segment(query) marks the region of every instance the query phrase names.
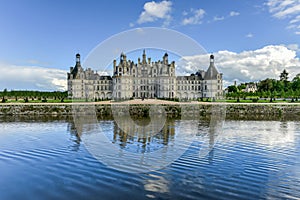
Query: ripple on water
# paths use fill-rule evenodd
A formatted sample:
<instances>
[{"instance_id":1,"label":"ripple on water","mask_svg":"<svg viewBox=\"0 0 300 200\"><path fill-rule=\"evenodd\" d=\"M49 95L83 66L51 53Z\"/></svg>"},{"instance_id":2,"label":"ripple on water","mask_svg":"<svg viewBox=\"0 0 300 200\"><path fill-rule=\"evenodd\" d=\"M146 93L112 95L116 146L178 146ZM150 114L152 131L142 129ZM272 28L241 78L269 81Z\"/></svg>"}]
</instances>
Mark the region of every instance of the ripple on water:
<instances>
[{"instance_id":1,"label":"ripple on water","mask_svg":"<svg viewBox=\"0 0 300 200\"><path fill-rule=\"evenodd\" d=\"M146 198L173 199L300 199L300 122L260 121L229 121L225 123L224 132L212 149L206 156L200 156L201 142L197 141L190 144L184 143L178 147L187 150L172 163L160 170L139 174L122 172L111 168L93 157L85 147L76 133L73 122L59 121L53 122L9 122L0 124L3 131L0 134L0 169L1 173L0 186L0 199L85 199L89 198L114 199L142 199ZM102 125L111 141L118 145L125 145L125 149L132 152L142 143L134 138L124 140L121 135L114 137L114 122L105 120ZM144 145L153 145L147 151L156 151L164 145L169 145L176 137L176 125L175 123L174 135L167 140L163 137L156 137ZM200 130L205 132L208 123L199 122ZM138 166L122 166L130 169Z\"/></svg>"}]
</instances>

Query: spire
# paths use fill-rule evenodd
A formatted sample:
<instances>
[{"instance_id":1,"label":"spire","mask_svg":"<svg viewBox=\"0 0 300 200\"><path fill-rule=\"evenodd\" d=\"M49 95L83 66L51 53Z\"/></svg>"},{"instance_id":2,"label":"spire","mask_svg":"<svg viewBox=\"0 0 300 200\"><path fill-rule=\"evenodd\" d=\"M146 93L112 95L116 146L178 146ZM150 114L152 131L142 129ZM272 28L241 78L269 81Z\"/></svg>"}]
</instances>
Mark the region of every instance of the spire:
<instances>
[{"instance_id":1,"label":"spire","mask_svg":"<svg viewBox=\"0 0 300 200\"><path fill-rule=\"evenodd\" d=\"M142 55L143 59L142 57L142 63L145 64L147 63L146 58L145 48L143 51L143 57Z\"/></svg>"}]
</instances>

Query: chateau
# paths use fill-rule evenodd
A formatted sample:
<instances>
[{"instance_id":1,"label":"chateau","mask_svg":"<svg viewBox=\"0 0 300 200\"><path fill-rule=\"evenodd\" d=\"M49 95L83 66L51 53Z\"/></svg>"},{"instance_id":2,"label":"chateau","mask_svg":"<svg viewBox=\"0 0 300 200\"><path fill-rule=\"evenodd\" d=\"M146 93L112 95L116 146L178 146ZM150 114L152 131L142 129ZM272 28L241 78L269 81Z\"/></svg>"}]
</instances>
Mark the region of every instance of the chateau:
<instances>
[{"instance_id":1,"label":"chateau","mask_svg":"<svg viewBox=\"0 0 300 200\"><path fill-rule=\"evenodd\" d=\"M219 73L214 64L214 56L210 54L210 63L207 71L201 70L189 76L175 76L175 61L169 62L168 59L168 55L166 52L161 61L151 61L151 58L147 58L146 54L144 49L142 59L138 58L138 62L136 63L127 59L126 55L122 53L118 65L116 60L113 61L113 76L101 76L96 72L89 68L84 70L80 62L80 55L76 53L76 63L74 67L70 67L70 71L67 75L68 81L68 97L76 99L87 99L91 100L98 99L114 99L147 98L177 98L180 100L186 99L191 100L201 98L219 98L223 95L222 80L222 73Z\"/></svg>"}]
</instances>

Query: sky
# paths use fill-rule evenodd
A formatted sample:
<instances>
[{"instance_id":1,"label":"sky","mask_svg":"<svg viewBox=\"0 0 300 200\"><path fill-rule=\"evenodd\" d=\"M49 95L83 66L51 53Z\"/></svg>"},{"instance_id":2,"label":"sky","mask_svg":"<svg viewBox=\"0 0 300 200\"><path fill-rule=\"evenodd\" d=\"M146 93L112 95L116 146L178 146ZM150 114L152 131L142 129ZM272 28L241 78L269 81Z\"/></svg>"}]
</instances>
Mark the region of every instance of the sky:
<instances>
[{"instance_id":1,"label":"sky","mask_svg":"<svg viewBox=\"0 0 300 200\"><path fill-rule=\"evenodd\" d=\"M75 66L75 53L80 53L83 61L101 44L114 36L132 29L140 30L146 27L154 27L171 30L185 35L193 40L203 47L208 54L213 53L215 57L215 63L219 71L224 74L224 85L231 85L234 81L241 82L257 81L267 78L278 78L283 69L288 70L290 79L300 72L300 0L183 0L159 1L125 0L114 1L110 0L95 1L89 0L50 0L0 0L0 90L6 89L11 90L66 90L66 76L70 66ZM209 60L207 55L200 53L200 54L182 55L182 59L178 61L177 68L179 72L188 74L201 69L207 69ZM127 42L120 42L118 53L136 40L133 39ZM82 66L94 68L104 64L100 62L98 66ZM174 44L183 45L178 41L174 40ZM164 47L164 51L168 51L168 47Z\"/></svg>"}]
</instances>

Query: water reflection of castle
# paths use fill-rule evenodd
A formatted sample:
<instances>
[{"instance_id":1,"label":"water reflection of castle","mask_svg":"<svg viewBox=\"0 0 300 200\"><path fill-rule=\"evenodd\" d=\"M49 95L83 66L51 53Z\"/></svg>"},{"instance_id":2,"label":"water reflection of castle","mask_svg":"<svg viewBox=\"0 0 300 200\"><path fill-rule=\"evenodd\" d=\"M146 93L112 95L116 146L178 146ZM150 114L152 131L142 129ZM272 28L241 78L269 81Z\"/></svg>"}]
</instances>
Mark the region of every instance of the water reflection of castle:
<instances>
[{"instance_id":1,"label":"water reflection of castle","mask_svg":"<svg viewBox=\"0 0 300 200\"><path fill-rule=\"evenodd\" d=\"M140 147L139 152L146 152L150 149L148 147L152 145L151 149L161 147L168 144L170 140L174 139L175 133L175 120L168 120L160 131L156 134L149 136L142 132L143 130L143 126L136 125L139 127L137 128L127 126L123 126L120 129L118 125L115 121L107 120L112 122L113 130L113 134L107 134L113 136L109 139L114 143L117 144L122 148L127 147L132 144ZM91 133L96 132L95 120L89 120L85 117L84 123L80 123L80 121L69 123L68 130L75 138L72 140L76 143L76 147L80 145L82 135ZM135 133L131 132L135 129ZM100 122L106 122L102 121Z\"/></svg>"},{"instance_id":2,"label":"water reflection of castle","mask_svg":"<svg viewBox=\"0 0 300 200\"><path fill-rule=\"evenodd\" d=\"M138 145L140 149L136 150L140 152L145 152L150 151L155 149L152 148L159 148L163 146L163 145L167 145L170 141L170 140L174 139L175 133L175 120L167 120L163 127L158 133L150 135L148 135L143 132L139 132L138 133L139 129L137 128L135 133L131 132L133 130L132 127L124 127L120 128L116 122L114 122L113 141L113 143L118 143L121 147L125 147L133 144L134 145ZM140 130L142 130L142 126L140 127L141 129ZM151 146L152 144L152 147L148 147Z\"/></svg>"},{"instance_id":3,"label":"water reflection of castle","mask_svg":"<svg viewBox=\"0 0 300 200\"><path fill-rule=\"evenodd\" d=\"M176 133L176 131L185 131L193 126L193 130L197 130L201 132L200 134L207 135L208 133L209 138L209 142L207 148L212 149L215 142L215 136L214 129L209 128L209 121L189 120L181 120L169 119L165 122L163 127L158 131L154 134L148 134L149 129L145 128L148 124L143 124L138 120L134 121L134 126L132 123L128 123L129 118L124 118L123 123L119 124L113 120L102 120L98 122L95 118L91 117L91 120L89 120L89 116L85 116L83 121L77 120L75 119L76 123L70 123L68 128L71 134L75 137L74 141L78 147L81 142L81 137L86 134L105 134L108 139L113 143L121 148L131 152L140 153L145 153L155 151L167 145L176 140L176 135L181 133ZM99 126L105 129L105 133L99 131ZM181 127L179 130L176 130L176 128ZM190 136L188 132L186 137ZM139 120L146 120L144 118ZM118 126L121 125L121 128ZM187 131L190 132L191 130Z\"/></svg>"}]
</instances>

